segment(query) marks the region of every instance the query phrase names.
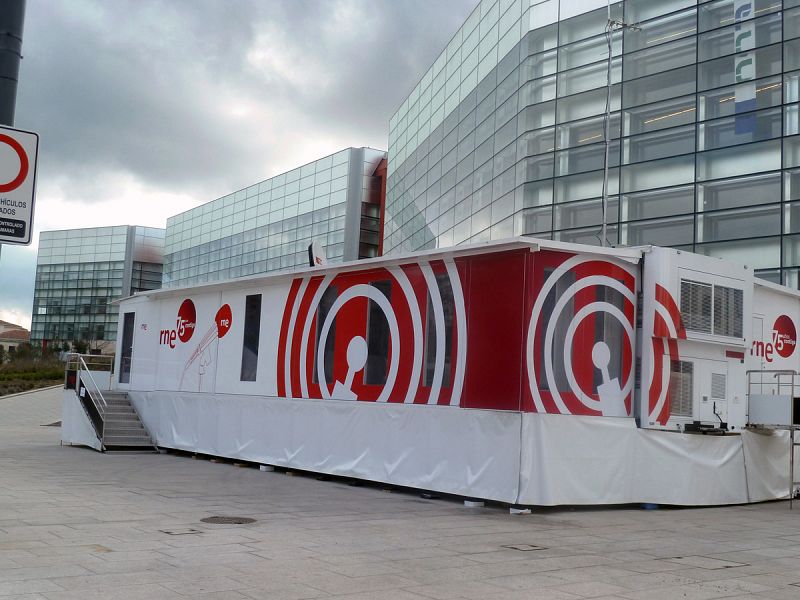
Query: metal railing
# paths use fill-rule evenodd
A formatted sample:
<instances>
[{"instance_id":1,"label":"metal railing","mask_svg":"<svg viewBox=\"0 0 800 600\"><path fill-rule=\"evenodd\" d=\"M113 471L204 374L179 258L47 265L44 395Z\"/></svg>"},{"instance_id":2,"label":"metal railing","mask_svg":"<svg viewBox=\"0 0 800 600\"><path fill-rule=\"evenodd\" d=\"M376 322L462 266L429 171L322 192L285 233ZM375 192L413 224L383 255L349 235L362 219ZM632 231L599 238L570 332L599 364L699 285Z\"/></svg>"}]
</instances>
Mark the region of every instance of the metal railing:
<instances>
[{"instance_id":1,"label":"metal railing","mask_svg":"<svg viewBox=\"0 0 800 600\"><path fill-rule=\"evenodd\" d=\"M76 353L71 353L66 356L65 367L65 388L69 388L70 372L75 375L75 391L81 404L89 417L101 442L104 436L105 415L108 407L107 402L89 367L90 362L96 371L109 371L109 378L113 372L114 356L83 355ZM85 389L85 395L80 394ZM88 364L86 358L90 359Z\"/></svg>"},{"instance_id":2,"label":"metal railing","mask_svg":"<svg viewBox=\"0 0 800 600\"><path fill-rule=\"evenodd\" d=\"M800 431L800 425L796 425L795 400L800 394L798 375L796 370L767 370L746 370L747 380L747 402L746 407L748 425L752 426L750 400L756 386L760 395L786 398L791 403L789 407L790 411L789 423L767 424L769 428L787 430L789 435L789 474L790 478L789 491L789 508L792 509L795 496L795 491L800 484L795 473L796 468L795 451L800 445L800 441L797 440L796 432Z\"/></svg>"},{"instance_id":3,"label":"metal railing","mask_svg":"<svg viewBox=\"0 0 800 600\"><path fill-rule=\"evenodd\" d=\"M115 355L109 355L82 354L76 353L67 353L65 357L65 369L68 370L72 369L76 371L79 365L78 359L81 359L86 367L96 371L107 371L112 375L114 372Z\"/></svg>"},{"instance_id":4,"label":"metal railing","mask_svg":"<svg viewBox=\"0 0 800 600\"><path fill-rule=\"evenodd\" d=\"M751 395L756 393L762 395L792 397L800 396L800 382L797 371L793 370L769 369L755 369L746 371L747 383L746 406L746 412L748 424L750 420L750 399Z\"/></svg>"}]
</instances>

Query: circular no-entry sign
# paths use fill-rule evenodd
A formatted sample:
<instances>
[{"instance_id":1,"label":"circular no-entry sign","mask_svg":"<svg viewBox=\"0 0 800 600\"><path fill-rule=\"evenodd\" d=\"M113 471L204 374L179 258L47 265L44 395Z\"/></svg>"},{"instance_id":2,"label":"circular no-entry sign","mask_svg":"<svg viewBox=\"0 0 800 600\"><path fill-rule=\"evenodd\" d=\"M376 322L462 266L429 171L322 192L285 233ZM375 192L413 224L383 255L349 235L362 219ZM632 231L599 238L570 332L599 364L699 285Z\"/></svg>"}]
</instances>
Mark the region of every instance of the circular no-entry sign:
<instances>
[{"instance_id":1,"label":"circular no-entry sign","mask_svg":"<svg viewBox=\"0 0 800 600\"><path fill-rule=\"evenodd\" d=\"M8 145L17 154L20 163L17 175L9 181L4 183L0 183L0 193L6 193L17 189L25 180L28 174L29 168L29 160L24 148L17 140L5 134L0 133L0 143Z\"/></svg>"}]
</instances>

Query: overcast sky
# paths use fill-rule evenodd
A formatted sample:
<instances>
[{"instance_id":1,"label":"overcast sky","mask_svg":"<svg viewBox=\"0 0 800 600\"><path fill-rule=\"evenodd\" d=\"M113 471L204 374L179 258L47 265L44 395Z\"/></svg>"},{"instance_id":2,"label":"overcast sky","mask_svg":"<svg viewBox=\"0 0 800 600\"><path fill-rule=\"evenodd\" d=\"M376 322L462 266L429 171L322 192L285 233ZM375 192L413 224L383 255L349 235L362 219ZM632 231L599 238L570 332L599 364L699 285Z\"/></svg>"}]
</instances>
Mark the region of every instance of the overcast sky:
<instances>
[{"instance_id":1,"label":"overcast sky","mask_svg":"<svg viewBox=\"0 0 800 600\"><path fill-rule=\"evenodd\" d=\"M348 146L388 147L388 119L473 9L475 0L28 0L15 126L40 133L34 242L28 247L3 245L0 261L0 318L29 327L39 230L127 224L164 227L167 217Z\"/></svg>"}]
</instances>

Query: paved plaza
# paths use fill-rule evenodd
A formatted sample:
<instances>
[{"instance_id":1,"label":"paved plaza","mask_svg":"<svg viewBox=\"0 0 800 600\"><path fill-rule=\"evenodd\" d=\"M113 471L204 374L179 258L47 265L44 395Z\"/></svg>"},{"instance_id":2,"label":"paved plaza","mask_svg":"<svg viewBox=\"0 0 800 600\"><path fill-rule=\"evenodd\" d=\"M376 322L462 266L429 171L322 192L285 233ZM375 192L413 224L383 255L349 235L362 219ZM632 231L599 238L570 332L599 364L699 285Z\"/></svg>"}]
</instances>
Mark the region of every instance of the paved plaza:
<instances>
[{"instance_id":1,"label":"paved plaza","mask_svg":"<svg viewBox=\"0 0 800 600\"><path fill-rule=\"evenodd\" d=\"M721 508L643 511L635 508L534 510L532 515L511 515L505 507L466 508L456 499L423 499L417 494L369 485L351 486L340 480L321 481L309 475L265 471L169 454L101 454L84 448L59 446L59 427L45 426L60 419L60 389L0 399L0 599L55 600L200 598L207 600L336 598L340 600L509 599L570 600L580 598L651 600L734 598L800 599L800 505L791 513L786 502ZM208 525L200 520L215 515L252 517L257 522L247 525Z\"/></svg>"}]
</instances>

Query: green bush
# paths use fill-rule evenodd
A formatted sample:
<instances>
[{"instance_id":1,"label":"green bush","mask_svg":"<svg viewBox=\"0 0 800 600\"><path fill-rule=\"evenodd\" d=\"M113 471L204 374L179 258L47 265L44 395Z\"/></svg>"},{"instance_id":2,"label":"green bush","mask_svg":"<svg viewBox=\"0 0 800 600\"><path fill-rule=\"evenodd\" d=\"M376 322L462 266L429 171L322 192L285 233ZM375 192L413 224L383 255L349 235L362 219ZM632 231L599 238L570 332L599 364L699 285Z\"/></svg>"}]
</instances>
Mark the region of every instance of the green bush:
<instances>
[{"instance_id":1,"label":"green bush","mask_svg":"<svg viewBox=\"0 0 800 600\"><path fill-rule=\"evenodd\" d=\"M64 372L63 368L48 368L28 371L12 371L4 370L0 371L0 381L17 381L52 380L59 380L64 378Z\"/></svg>"},{"instance_id":2,"label":"green bush","mask_svg":"<svg viewBox=\"0 0 800 600\"><path fill-rule=\"evenodd\" d=\"M9 373L26 373L47 370L45 371L59 370L63 372L65 364L56 357L50 356L39 358L14 358L8 362L0 365L0 374Z\"/></svg>"},{"instance_id":3,"label":"green bush","mask_svg":"<svg viewBox=\"0 0 800 600\"><path fill-rule=\"evenodd\" d=\"M22 380L0 381L0 397L5 395L18 393L59 384L62 380Z\"/></svg>"}]
</instances>

